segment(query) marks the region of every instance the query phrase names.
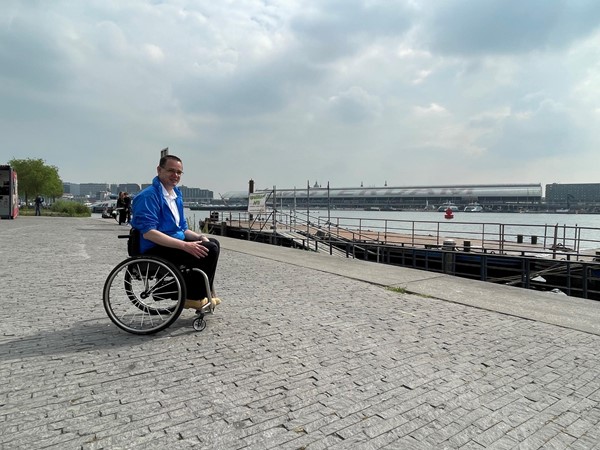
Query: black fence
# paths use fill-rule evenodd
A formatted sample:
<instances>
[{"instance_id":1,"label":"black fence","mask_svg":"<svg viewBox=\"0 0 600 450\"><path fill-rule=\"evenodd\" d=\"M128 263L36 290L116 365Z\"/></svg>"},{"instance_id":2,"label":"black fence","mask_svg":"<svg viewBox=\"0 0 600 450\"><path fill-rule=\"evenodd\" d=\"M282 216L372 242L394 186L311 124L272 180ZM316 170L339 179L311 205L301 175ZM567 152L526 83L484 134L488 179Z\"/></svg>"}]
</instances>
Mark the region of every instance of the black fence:
<instances>
[{"instance_id":1,"label":"black fence","mask_svg":"<svg viewBox=\"0 0 600 450\"><path fill-rule=\"evenodd\" d=\"M452 240L444 240L439 228L426 243L416 243L425 229L430 230L430 224L412 223L406 226L414 235L405 243L389 243L386 239L406 225L395 224L392 228L389 223L373 237L373 224L369 223L370 234L360 228L343 228L338 221L332 229L330 224L319 223L319 219L301 220L297 217L287 217L284 221L268 219L256 222L248 221L248 218L234 220L230 217L225 221L213 223L212 232L236 238L320 252L338 256L447 274L477 280L542 291L550 291L587 299L600 300L600 256L591 252L585 254L578 251L582 243L597 245L596 237L590 237L578 227L558 228L545 226L544 233L537 231L532 236L539 236L540 243L533 239L523 243L523 235L508 233L509 225L499 224L500 235L493 238L484 228L491 228L490 224L482 224L484 230L479 233L484 246L474 247L466 240L459 246ZM507 246L505 242L508 236L517 246ZM524 244L520 250L518 244Z\"/></svg>"}]
</instances>

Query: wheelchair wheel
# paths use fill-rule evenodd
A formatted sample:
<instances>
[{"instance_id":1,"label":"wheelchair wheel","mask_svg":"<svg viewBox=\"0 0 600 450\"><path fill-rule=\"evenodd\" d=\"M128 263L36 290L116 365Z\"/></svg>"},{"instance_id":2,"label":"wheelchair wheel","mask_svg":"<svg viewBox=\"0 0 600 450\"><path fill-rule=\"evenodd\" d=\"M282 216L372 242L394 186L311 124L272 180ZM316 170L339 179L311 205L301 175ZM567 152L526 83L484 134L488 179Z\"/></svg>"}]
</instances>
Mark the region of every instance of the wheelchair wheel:
<instances>
[{"instance_id":1,"label":"wheelchair wheel","mask_svg":"<svg viewBox=\"0 0 600 450\"><path fill-rule=\"evenodd\" d=\"M133 257L122 262L112 270L105 283L103 293L103 304L108 316L115 325L128 332L142 335L155 333L169 327L179 316L183 308L186 296L185 283L179 270L170 263L159 258L149 257Z\"/></svg>"}]
</instances>

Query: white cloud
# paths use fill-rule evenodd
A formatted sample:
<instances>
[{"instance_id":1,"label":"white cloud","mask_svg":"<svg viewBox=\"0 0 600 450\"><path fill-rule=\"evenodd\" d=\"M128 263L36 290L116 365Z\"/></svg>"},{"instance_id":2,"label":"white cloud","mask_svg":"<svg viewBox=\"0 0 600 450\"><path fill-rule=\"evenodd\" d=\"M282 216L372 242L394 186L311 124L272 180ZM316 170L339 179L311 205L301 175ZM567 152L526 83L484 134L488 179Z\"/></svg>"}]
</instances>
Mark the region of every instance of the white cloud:
<instances>
[{"instance_id":1,"label":"white cloud","mask_svg":"<svg viewBox=\"0 0 600 450\"><path fill-rule=\"evenodd\" d=\"M347 90L329 98L328 100L330 111L340 120L350 123L358 123L367 120L373 119L380 115L382 107L378 98L369 94L364 89L354 86Z\"/></svg>"},{"instance_id":2,"label":"white cloud","mask_svg":"<svg viewBox=\"0 0 600 450\"><path fill-rule=\"evenodd\" d=\"M148 58L151 62L160 63L166 58L162 50L159 46L151 44L145 44L143 47L144 51Z\"/></svg>"},{"instance_id":3,"label":"white cloud","mask_svg":"<svg viewBox=\"0 0 600 450\"><path fill-rule=\"evenodd\" d=\"M594 168L599 164L597 124L600 101L599 27L600 3L591 0L546 2L451 0L439 2L343 0L218 2L182 0L147 1L27 2L8 0L0 12L0 130L3 136L0 163L13 157L42 157L59 168L61 176L67 181L147 182L152 175L159 150L167 146L185 159L187 184L220 192L246 188L249 177L262 186L300 186L308 179L353 187L361 183L394 185L463 182L553 182L556 167L567 167L584 182L596 177Z\"/></svg>"},{"instance_id":4,"label":"white cloud","mask_svg":"<svg viewBox=\"0 0 600 450\"><path fill-rule=\"evenodd\" d=\"M431 103L426 107L416 106L414 109L416 114L419 116L426 116L443 114L447 113L447 109L443 107L436 103Z\"/></svg>"}]
</instances>

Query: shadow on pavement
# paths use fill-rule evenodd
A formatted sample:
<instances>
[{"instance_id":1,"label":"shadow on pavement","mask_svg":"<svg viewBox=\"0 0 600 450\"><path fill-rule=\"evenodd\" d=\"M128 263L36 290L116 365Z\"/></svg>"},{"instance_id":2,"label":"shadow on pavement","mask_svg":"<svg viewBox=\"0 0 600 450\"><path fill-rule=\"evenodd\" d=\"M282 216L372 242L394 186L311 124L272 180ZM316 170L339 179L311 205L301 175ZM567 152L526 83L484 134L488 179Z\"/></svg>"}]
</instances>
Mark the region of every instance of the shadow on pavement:
<instances>
[{"instance_id":1,"label":"shadow on pavement","mask_svg":"<svg viewBox=\"0 0 600 450\"><path fill-rule=\"evenodd\" d=\"M167 329L152 335L136 335L128 333L119 329L107 319L79 320L67 328L56 330L41 330L37 333L24 336L6 336L0 337L0 358L5 361L44 356L64 355L97 350L116 349L123 347L143 345L159 339L163 339L184 334L196 334L191 326L192 318L180 318Z\"/></svg>"}]
</instances>

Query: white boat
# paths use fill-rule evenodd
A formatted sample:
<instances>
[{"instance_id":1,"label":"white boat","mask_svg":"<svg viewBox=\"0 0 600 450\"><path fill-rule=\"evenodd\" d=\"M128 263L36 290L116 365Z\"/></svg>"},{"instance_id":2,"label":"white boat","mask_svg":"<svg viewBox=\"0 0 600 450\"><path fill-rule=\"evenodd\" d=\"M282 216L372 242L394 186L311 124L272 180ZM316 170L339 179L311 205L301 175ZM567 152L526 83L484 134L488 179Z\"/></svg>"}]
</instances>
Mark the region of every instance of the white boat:
<instances>
[{"instance_id":1,"label":"white boat","mask_svg":"<svg viewBox=\"0 0 600 450\"><path fill-rule=\"evenodd\" d=\"M451 211L455 212L459 211L459 207L454 204L450 202L446 202L438 207L437 211L440 212L444 212L448 210L449 207L451 210Z\"/></svg>"},{"instance_id":2,"label":"white boat","mask_svg":"<svg viewBox=\"0 0 600 450\"><path fill-rule=\"evenodd\" d=\"M466 212L482 212L483 210L483 206L478 203L474 202L475 203L471 203L465 206L463 211Z\"/></svg>"}]
</instances>

